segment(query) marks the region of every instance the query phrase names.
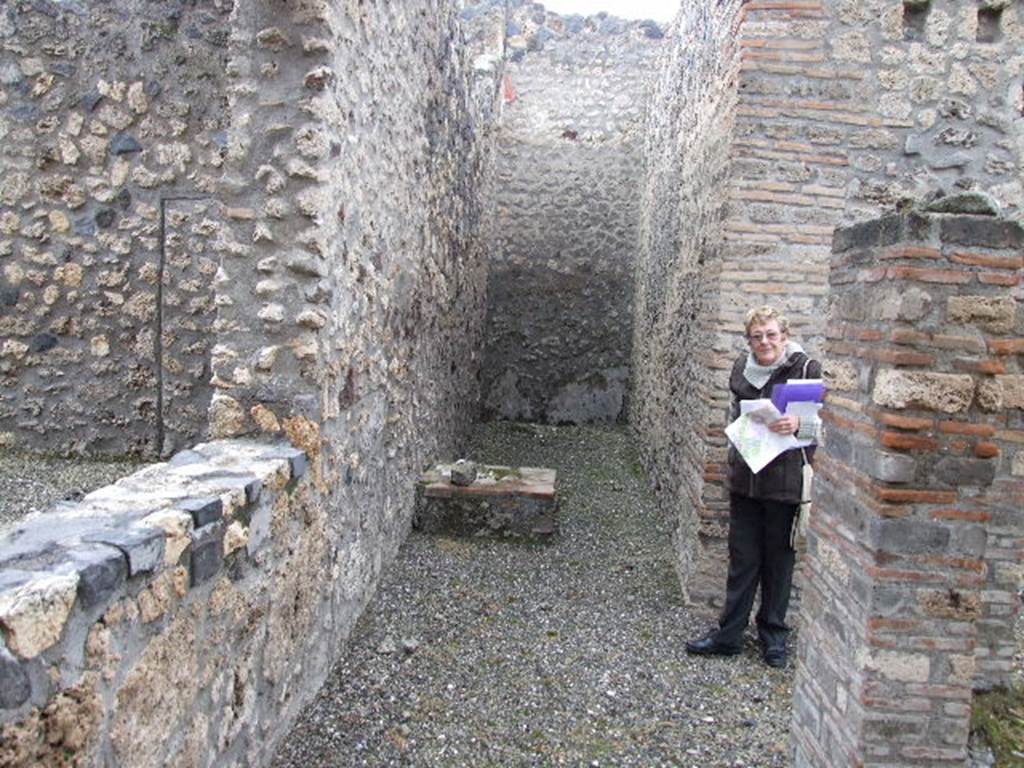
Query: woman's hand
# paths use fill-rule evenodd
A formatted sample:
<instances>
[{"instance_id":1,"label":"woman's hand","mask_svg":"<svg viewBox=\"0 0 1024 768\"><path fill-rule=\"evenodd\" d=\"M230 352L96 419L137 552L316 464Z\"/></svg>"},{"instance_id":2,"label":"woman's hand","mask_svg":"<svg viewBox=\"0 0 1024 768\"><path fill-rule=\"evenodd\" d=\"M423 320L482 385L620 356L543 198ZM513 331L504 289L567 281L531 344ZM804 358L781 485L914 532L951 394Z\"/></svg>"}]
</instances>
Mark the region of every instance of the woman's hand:
<instances>
[{"instance_id":1,"label":"woman's hand","mask_svg":"<svg viewBox=\"0 0 1024 768\"><path fill-rule=\"evenodd\" d=\"M771 431L781 435L795 435L799 428L800 421L798 416L794 415L784 415L779 419L769 423L768 427Z\"/></svg>"}]
</instances>

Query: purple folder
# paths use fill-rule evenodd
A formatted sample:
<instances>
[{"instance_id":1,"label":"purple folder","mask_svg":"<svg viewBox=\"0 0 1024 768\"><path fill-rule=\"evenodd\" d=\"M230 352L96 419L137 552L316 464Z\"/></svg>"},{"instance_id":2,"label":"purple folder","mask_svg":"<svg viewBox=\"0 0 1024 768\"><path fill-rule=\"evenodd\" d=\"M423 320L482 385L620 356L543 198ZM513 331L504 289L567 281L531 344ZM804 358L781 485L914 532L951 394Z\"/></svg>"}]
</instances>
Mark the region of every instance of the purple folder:
<instances>
[{"instance_id":1,"label":"purple folder","mask_svg":"<svg viewBox=\"0 0 1024 768\"><path fill-rule=\"evenodd\" d=\"M784 414L789 403L796 401L823 402L825 387L821 379L803 379L774 385L772 389L771 400L780 413Z\"/></svg>"}]
</instances>

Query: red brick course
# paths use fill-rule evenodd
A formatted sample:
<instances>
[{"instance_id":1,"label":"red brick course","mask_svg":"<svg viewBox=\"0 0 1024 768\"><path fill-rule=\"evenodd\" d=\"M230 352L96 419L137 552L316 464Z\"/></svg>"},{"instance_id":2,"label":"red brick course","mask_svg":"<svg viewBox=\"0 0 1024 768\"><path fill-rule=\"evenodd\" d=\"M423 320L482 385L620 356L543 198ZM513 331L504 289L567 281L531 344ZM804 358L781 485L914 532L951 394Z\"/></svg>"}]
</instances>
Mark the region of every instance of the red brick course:
<instances>
[{"instance_id":1,"label":"red brick course","mask_svg":"<svg viewBox=\"0 0 1024 768\"><path fill-rule=\"evenodd\" d=\"M961 765L965 754L969 707L949 710L950 703L969 702L975 685L1003 684L1012 672L1013 618L1019 606L1015 589L1002 583L1007 564L1015 565L1024 539L1024 479L1010 473L1011 459L1024 451L1024 430L1008 427L1008 417L991 388L994 376L1019 375L1024 338L996 333L984 314L974 323L962 300L955 302L956 322L946 320L947 300L957 296L998 299L1005 319L1005 287L1021 257L973 247L961 241L971 230L966 219L949 228L960 240L952 248L935 236L946 227L895 219L868 225L835 240L848 245L832 256L832 305L850 310L828 326L826 357L833 365L850 364L868 388L847 389L827 399L825 445L817 453L815 505L810 527L806 603L815 607L805 617L801 647L830 650L829 680L841 689L846 710L836 708L837 693L823 691L810 663L798 668L794 704L794 740L798 754L808 765L825 766L801 713L813 706L819 726L853 751L852 764L865 764L874 749L888 756L894 745L873 724L895 713L914 717L920 728L947 739L942 748L899 746L899 765ZM907 319L901 319L903 297L911 286L929 299ZM849 598L849 585L869 593L901 596L864 605ZM885 243L883 233L915 230L932 234L923 241L901 236ZM841 616L846 635L839 645L825 616ZM880 381L889 389L875 399ZM964 669L954 678L947 670Z\"/></svg>"}]
</instances>

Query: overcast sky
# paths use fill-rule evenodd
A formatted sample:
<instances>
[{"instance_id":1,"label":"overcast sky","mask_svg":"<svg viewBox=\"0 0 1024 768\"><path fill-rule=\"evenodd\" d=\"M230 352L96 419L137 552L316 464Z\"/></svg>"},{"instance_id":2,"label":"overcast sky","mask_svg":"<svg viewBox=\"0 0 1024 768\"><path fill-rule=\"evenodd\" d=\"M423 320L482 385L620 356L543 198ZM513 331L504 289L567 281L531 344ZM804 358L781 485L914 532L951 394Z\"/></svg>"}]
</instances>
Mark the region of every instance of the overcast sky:
<instances>
[{"instance_id":1,"label":"overcast sky","mask_svg":"<svg viewBox=\"0 0 1024 768\"><path fill-rule=\"evenodd\" d=\"M572 14L591 15L603 11L622 18L633 19L651 19L661 22L668 22L674 17L680 6L682 0L539 0L547 9L562 15Z\"/></svg>"}]
</instances>

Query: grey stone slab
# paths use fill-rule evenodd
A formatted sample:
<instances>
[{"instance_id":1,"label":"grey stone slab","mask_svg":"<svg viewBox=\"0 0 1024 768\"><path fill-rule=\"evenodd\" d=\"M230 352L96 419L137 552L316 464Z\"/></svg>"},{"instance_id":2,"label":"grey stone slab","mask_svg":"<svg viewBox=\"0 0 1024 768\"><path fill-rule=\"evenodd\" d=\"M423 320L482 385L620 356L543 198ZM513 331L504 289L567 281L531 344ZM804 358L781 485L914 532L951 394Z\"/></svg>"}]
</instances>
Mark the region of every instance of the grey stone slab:
<instances>
[{"instance_id":1,"label":"grey stone slab","mask_svg":"<svg viewBox=\"0 0 1024 768\"><path fill-rule=\"evenodd\" d=\"M175 507L191 514L196 529L200 528L221 519L223 515L223 502L219 497L207 496L198 498L185 499L178 503Z\"/></svg>"},{"instance_id":2,"label":"grey stone slab","mask_svg":"<svg viewBox=\"0 0 1024 768\"><path fill-rule=\"evenodd\" d=\"M249 538L247 544L247 550L250 555L255 553L270 535L271 508L269 504L251 504L247 509L249 514L247 522L249 530Z\"/></svg>"},{"instance_id":3,"label":"grey stone slab","mask_svg":"<svg viewBox=\"0 0 1024 768\"><path fill-rule=\"evenodd\" d=\"M916 519L886 519L884 520L875 520L871 526L871 545L880 551L892 554L907 554L942 553L946 551L950 542L950 530L946 525L931 523Z\"/></svg>"},{"instance_id":4,"label":"grey stone slab","mask_svg":"<svg viewBox=\"0 0 1024 768\"><path fill-rule=\"evenodd\" d=\"M262 491L262 482L257 478L255 478L246 483L245 488L245 493L247 504L255 504L260 498Z\"/></svg>"},{"instance_id":5,"label":"grey stone slab","mask_svg":"<svg viewBox=\"0 0 1024 768\"><path fill-rule=\"evenodd\" d=\"M33 575L31 571L14 568L4 567L0 572L0 593L17 588L28 582L32 579Z\"/></svg>"},{"instance_id":6,"label":"grey stone slab","mask_svg":"<svg viewBox=\"0 0 1024 768\"><path fill-rule=\"evenodd\" d=\"M88 610L104 603L127 578L128 568L127 557L121 550L111 545L97 544L85 544L66 551L68 561L62 569L76 571L79 577L77 597L82 608Z\"/></svg>"},{"instance_id":7,"label":"grey stone slab","mask_svg":"<svg viewBox=\"0 0 1024 768\"><path fill-rule=\"evenodd\" d=\"M990 196L981 192L965 192L956 194L945 196L929 203L923 209L928 212L939 213L998 216L1002 213L998 203Z\"/></svg>"},{"instance_id":8,"label":"grey stone slab","mask_svg":"<svg viewBox=\"0 0 1024 768\"><path fill-rule=\"evenodd\" d=\"M82 541L84 537L104 529L104 523L92 516L79 516L57 512L34 514L24 519L0 538L0 567L18 561L40 560L46 558L51 553L67 544L73 544Z\"/></svg>"},{"instance_id":9,"label":"grey stone slab","mask_svg":"<svg viewBox=\"0 0 1024 768\"><path fill-rule=\"evenodd\" d=\"M121 551L127 559L129 577L156 570L162 563L165 545L165 536L162 530L148 526L132 526L122 529L115 529L99 532L89 537L87 541L106 544L115 547Z\"/></svg>"},{"instance_id":10,"label":"grey stone slab","mask_svg":"<svg viewBox=\"0 0 1024 768\"><path fill-rule=\"evenodd\" d=\"M1004 219L997 219L985 216L949 215L942 217L941 232L943 242L979 247L1007 249L1024 247L1024 228L1017 222Z\"/></svg>"},{"instance_id":11,"label":"grey stone slab","mask_svg":"<svg viewBox=\"0 0 1024 768\"><path fill-rule=\"evenodd\" d=\"M879 450L874 450L868 470L870 475L876 479L893 483L906 483L914 479L917 467L917 463L915 459L909 456L891 453Z\"/></svg>"},{"instance_id":12,"label":"grey stone slab","mask_svg":"<svg viewBox=\"0 0 1024 768\"><path fill-rule=\"evenodd\" d=\"M290 446L276 446L262 455L262 458L269 459L286 459L289 463L290 471L292 480L296 480L302 477L306 472L308 468L308 460L305 453L301 450Z\"/></svg>"},{"instance_id":13,"label":"grey stone slab","mask_svg":"<svg viewBox=\"0 0 1024 768\"><path fill-rule=\"evenodd\" d=\"M193 450L184 450L175 454L166 464L170 467L175 467L199 463L207 461L206 457L199 453Z\"/></svg>"},{"instance_id":14,"label":"grey stone slab","mask_svg":"<svg viewBox=\"0 0 1024 768\"><path fill-rule=\"evenodd\" d=\"M958 487L965 486L989 486L995 478L997 464L995 460L965 457L947 456L941 459L935 464L931 474L936 483Z\"/></svg>"},{"instance_id":15,"label":"grey stone slab","mask_svg":"<svg viewBox=\"0 0 1024 768\"><path fill-rule=\"evenodd\" d=\"M988 540L988 533L985 527L981 525L962 526L954 532L953 546L960 556L967 558L980 558L984 556Z\"/></svg>"},{"instance_id":16,"label":"grey stone slab","mask_svg":"<svg viewBox=\"0 0 1024 768\"><path fill-rule=\"evenodd\" d=\"M202 527L192 533L193 542L191 546L190 581L191 586L195 587L211 579L221 568L223 564L223 540L225 525L223 521L218 521Z\"/></svg>"},{"instance_id":17,"label":"grey stone slab","mask_svg":"<svg viewBox=\"0 0 1024 768\"><path fill-rule=\"evenodd\" d=\"M31 686L28 674L24 667L8 650L5 646L0 645L0 709L12 709L20 706L28 700L31 694Z\"/></svg>"},{"instance_id":18,"label":"grey stone slab","mask_svg":"<svg viewBox=\"0 0 1024 768\"><path fill-rule=\"evenodd\" d=\"M134 153L141 152L142 146L135 137L129 134L121 132L114 135L111 141L110 148L111 153L115 155L129 154Z\"/></svg>"}]
</instances>

